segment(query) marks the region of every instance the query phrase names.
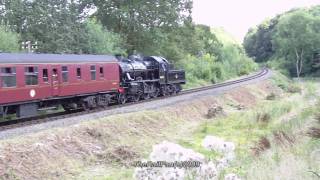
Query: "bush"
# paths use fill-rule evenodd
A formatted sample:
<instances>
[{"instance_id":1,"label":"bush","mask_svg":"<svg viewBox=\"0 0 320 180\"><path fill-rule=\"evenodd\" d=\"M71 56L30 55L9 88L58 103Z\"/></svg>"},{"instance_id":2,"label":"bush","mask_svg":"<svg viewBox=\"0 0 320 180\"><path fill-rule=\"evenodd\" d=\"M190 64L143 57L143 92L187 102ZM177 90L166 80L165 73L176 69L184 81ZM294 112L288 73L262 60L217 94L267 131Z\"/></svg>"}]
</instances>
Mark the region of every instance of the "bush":
<instances>
[{"instance_id":1,"label":"bush","mask_svg":"<svg viewBox=\"0 0 320 180\"><path fill-rule=\"evenodd\" d=\"M271 93L265 98L268 100L275 100L276 98L276 94L272 92L273 93Z\"/></svg>"},{"instance_id":2,"label":"bush","mask_svg":"<svg viewBox=\"0 0 320 180\"><path fill-rule=\"evenodd\" d=\"M271 121L271 115L268 113L258 113L256 119L256 120L258 123L267 124Z\"/></svg>"},{"instance_id":3,"label":"bush","mask_svg":"<svg viewBox=\"0 0 320 180\"><path fill-rule=\"evenodd\" d=\"M301 87L298 85L293 84L289 86L287 90L289 93L301 93L302 91Z\"/></svg>"},{"instance_id":4,"label":"bush","mask_svg":"<svg viewBox=\"0 0 320 180\"><path fill-rule=\"evenodd\" d=\"M183 60L179 62L179 66L185 69L186 73L187 81L187 87L191 87L204 85L213 83L217 83L228 79L249 73L256 69L256 65L250 59L244 58L243 61L238 60L238 62L226 61L220 62L217 57L209 54L205 55L197 58L197 57L189 55Z\"/></svg>"},{"instance_id":5,"label":"bush","mask_svg":"<svg viewBox=\"0 0 320 180\"><path fill-rule=\"evenodd\" d=\"M273 74L272 80L275 85L279 87L283 90L287 91L290 85L290 83L294 83L289 79L288 78L288 77L277 71L274 71L274 76Z\"/></svg>"}]
</instances>

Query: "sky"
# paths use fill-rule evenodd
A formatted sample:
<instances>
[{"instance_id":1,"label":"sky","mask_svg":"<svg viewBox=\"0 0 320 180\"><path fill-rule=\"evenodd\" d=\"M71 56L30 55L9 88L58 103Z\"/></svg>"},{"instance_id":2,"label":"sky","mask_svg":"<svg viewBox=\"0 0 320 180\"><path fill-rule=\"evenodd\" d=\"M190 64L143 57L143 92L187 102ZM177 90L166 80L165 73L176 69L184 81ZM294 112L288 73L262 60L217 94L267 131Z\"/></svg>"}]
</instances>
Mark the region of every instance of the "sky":
<instances>
[{"instance_id":1,"label":"sky","mask_svg":"<svg viewBox=\"0 0 320 180\"><path fill-rule=\"evenodd\" d=\"M222 27L228 32L232 34L237 40L242 41L249 28L257 25L267 18L271 18L281 13L297 7L306 7L314 5L320 5L320 0L193 0L194 5L193 13L193 17L194 21L198 24L204 24L213 27Z\"/></svg>"}]
</instances>

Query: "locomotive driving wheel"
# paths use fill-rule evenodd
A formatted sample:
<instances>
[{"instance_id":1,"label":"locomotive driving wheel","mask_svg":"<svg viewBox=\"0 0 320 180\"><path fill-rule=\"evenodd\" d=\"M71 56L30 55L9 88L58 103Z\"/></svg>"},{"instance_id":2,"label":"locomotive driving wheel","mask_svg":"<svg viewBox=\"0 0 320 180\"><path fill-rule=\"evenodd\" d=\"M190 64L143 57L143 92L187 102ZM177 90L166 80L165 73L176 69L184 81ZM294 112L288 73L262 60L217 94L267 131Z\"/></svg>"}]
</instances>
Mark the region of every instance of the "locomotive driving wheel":
<instances>
[{"instance_id":1,"label":"locomotive driving wheel","mask_svg":"<svg viewBox=\"0 0 320 180\"><path fill-rule=\"evenodd\" d=\"M132 98L133 103L134 102L138 102L140 99L141 95L139 94L135 95L133 95Z\"/></svg>"},{"instance_id":2,"label":"locomotive driving wheel","mask_svg":"<svg viewBox=\"0 0 320 180\"><path fill-rule=\"evenodd\" d=\"M160 92L158 88L156 91L150 94L151 98L155 98L159 96Z\"/></svg>"},{"instance_id":3,"label":"locomotive driving wheel","mask_svg":"<svg viewBox=\"0 0 320 180\"><path fill-rule=\"evenodd\" d=\"M176 95L177 91L176 87L173 85L171 85L170 88L170 95Z\"/></svg>"},{"instance_id":4,"label":"locomotive driving wheel","mask_svg":"<svg viewBox=\"0 0 320 180\"><path fill-rule=\"evenodd\" d=\"M143 96L144 101L145 100L150 99L150 94L149 93L145 93Z\"/></svg>"},{"instance_id":5,"label":"locomotive driving wheel","mask_svg":"<svg viewBox=\"0 0 320 180\"><path fill-rule=\"evenodd\" d=\"M125 104L127 100L126 95L124 94L119 94L118 97L118 103L121 104Z\"/></svg>"},{"instance_id":6,"label":"locomotive driving wheel","mask_svg":"<svg viewBox=\"0 0 320 180\"><path fill-rule=\"evenodd\" d=\"M161 89L160 94L163 96L167 96L168 94L167 87L166 86L162 86Z\"/></svg>"},{"instance_id":7,"label":"locomotive driving wheel","mask_svg":"<svg viewBox=\"0 0 320 180\"><path fill-rule=\"evenodd\" d=\"M81 106L83 109L84 110L86 111L90 109L88 103L87 102L83 102L82 101Z\"/></svg>"}]
</instances>

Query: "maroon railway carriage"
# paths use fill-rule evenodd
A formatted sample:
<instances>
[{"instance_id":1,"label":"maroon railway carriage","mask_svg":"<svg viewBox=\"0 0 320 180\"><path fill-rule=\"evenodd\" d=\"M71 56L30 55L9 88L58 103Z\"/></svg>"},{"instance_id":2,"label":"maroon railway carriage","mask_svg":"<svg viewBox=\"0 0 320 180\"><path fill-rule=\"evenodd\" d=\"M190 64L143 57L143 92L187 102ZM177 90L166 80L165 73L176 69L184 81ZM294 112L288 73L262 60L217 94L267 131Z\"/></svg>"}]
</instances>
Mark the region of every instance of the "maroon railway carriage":
<instances>
[{"instance_id":1,"label":"maroon railway carriage","mask_svg":"<svg viewBox=\"0 0 320 180\"><path fill-rule=\"evenodd\" d=\"M114 56L98 55L66 55L44 54L14 54L0 53L0 112L3 116L16 113L17 117L24 117L36 115L39 109L45 109L57 106L61 104L66 110L99 106L106 106L113 99L117 96L119 89L119 66L117 60Z\"/></svg>"}]
</instances>

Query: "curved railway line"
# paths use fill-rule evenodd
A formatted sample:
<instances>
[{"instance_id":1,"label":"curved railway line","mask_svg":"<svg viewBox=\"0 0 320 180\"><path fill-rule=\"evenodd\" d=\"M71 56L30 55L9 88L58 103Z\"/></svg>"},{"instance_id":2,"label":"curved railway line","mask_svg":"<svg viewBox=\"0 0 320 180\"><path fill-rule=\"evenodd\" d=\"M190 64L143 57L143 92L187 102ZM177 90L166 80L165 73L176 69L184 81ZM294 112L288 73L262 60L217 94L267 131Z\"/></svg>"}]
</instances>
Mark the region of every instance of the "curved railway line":
<instances>
[{"instance_id":1,"label":"curved railway line","mask_svg":"<svg viewBox=\"0 0 320 180\"><path fill-rule=\"evenodd\" d=\"M75 111L71 113L69 112L61 112L43 115L37 116L38 117L26 118L18 119L0 122L0 131L8 130L31 125L36 124L44 123L46 122L58 120L66 118L75 117L88 114L92 114L98 112L108 110L124 107L136 104L140 104L161 99L164 99L169 97L167 96L163 97L161 97L145 100L144 100L137 102L128 103L121 105L115 105L102 108L97 108L92 110L80 111ZM235 80L225 82L207 86L196 88L184 90L182 91L178 94L170 96L171 97L179 96L207 90L212 89L233 85L260 78L268 74L269 70L270 69L264 68L262 70L257 73L254 74L247 77Z\"/></svg>"}]
</instances>

